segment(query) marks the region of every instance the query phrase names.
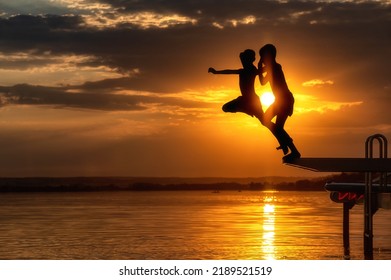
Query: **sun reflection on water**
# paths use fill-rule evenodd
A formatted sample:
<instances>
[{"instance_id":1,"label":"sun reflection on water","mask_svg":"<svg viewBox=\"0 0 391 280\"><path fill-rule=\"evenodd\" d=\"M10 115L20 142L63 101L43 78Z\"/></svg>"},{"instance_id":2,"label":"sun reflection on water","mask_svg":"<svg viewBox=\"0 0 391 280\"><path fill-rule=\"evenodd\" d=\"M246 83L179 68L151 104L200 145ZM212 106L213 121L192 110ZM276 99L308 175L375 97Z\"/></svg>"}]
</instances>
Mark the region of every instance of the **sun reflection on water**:
<instances>
[{"instance_id":1,"label":"sun reflection on water","mask_svg":"<svg viewBox=\"0 0 391 280\"><path fill-rule=\"evenodd\" d=\"M275 205L272 203L276 201L274 196L267 196L264 198L263 215L263 223L262 227L263 231L261 248L265 259L272 260L276 259L276 255L274 243L275 239Z\"/></svg>"}]
</instances>

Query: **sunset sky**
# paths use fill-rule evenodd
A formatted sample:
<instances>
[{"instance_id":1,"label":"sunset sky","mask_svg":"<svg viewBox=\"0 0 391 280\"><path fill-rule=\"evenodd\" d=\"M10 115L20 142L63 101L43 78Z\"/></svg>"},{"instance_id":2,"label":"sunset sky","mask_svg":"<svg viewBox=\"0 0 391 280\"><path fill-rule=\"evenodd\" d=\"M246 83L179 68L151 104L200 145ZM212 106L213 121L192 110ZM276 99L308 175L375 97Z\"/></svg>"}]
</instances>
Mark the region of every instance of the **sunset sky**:
<instances>
[{"instance_id":1,"label":"sunset sky","mask_svg":"<svg viewBox=\"0 0 391 280\"><path fill-rule=\"evenodd\" d=\"M281 165L282 152L275 149L277 143L272 134L255 119L243 114L228 114L221 111L221 106L239 95L237 75L208 75L208 67L237 69L241 67L238 54L249 47L257 52L265 43L273 43L277 48L277 60L283 67L288 84L296 99L294 114L286 123L286 129L292 136L303 157L363 157L366 137L375 133L383 133L391 142L391 0L368 1L276 0L265 1L253 0L190 1L174 0L0 0L0 176L140 176L221 177L302 176L321 175ZM270 90L270 86L262 86L256 80L256 90L259 95Z\"/></svg>"}]
</instances>

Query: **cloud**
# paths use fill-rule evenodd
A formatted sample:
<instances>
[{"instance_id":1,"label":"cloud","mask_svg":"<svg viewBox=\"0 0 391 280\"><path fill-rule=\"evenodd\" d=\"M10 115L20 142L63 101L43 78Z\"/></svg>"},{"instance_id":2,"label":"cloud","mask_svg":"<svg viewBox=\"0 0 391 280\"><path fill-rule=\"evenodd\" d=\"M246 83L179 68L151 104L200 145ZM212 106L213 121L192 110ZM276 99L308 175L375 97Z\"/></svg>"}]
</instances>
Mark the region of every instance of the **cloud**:
<instances>
[{"instance_id":1,"label":"cloud","mask_svg":"<svg viewBox=\"0 0 391 280\"><path fill-rule=\"evenodd\" d=\"M205 72L209 66L222 67L241 67L237 53L244 48L257 48L268 42L276 42L284 69L290 67L301 80L308 80L301 85L313 89L334 85L344 85L344 100L357 100L348 95L358 96L358 100L367 100L367 93L382 88L370 98L378 99L389 84L388 66L384 63L390 55L389 48L390 38L386 34L390 21L389 14L391 6L387 1L368 1L353 2L343 1L226 1L222 4L209 1L174 1L170 0L126 1L115 0L97 1L41 1L27 14L21 4L29 1L14 0L13 4L1 6L0 28L2 32L0 51L2 84L14 91L22 83L30 85L25 87L28 92L35 87L30 84L41 85L43 90L54 90L57 100L49 95L40 97L36 91L33 96L3 95L4 102L17 102L10 97L19 98L29 104L34 104L31 100L41 100L41 104L88 108L81 100L99 93L97 100L107 98L105 102L92 102L91 108L113 110L122 106L109 105L112 96L119 91L138 91L158 94L160 99L157 103L167 102L171 106L207 107L211 104L200 99L198 104L186 104L179 94L191 91L197 92L211 84L211 77ZM139 102L128 100L124 110L143 110L154 102L150 96ZM236 77L213 79L215 87L236 84ZM161 97L175 93L179 95L176 102ZM365 79L355 79L354 84L348 84L349 79L365 76ZM315 72L318 77L331 77L328 79L311 79ZM346 68L355 69L355 73L346 74ZM359 63L366 67L356 67ZM75 96L69 97L71 90Z\"/></svg>"},{"instance_id":2,"label":"cloud","mask_svg":"<svg viewBox=\"0 0 391 280\"><path fill-rule=\"evenodd\" d=\"M24 105L37 106L49 106L53 108L73 108L86 110L119 111L132 111L155 110L160 107L159 112L172 112L173 115L182 113L186 111L212 107L204 102L188 98L183 98L179 95L174 95L168 96L143 92L134 92L118 91L112 90L108 92L104 90L96 91L87 90L81 86L48 87L40 86L34 86L26 84L21 84L9 87L0 87L0 106Z\"/></svg>"},{"instance_id":3,"label":"cloud","mask_svg":"<svg viewBox=\"0 0 391 280\"><path fill-rule=\"evenodd\" d=\"M256 17L252 15L249 15L242 18L234 19L226 19L225 21L221 22L213 22L212 25L217 28L222 29L225 27L236 27L240 25L244 25L255 24L257 20L257 18Z\"/></svg>"},{"instance_id":4,"label":"cloud","mask_svg":"<svg viewBox=\"0 0 391 280\"><path fill-rule=\"evenodd\" d=\"M110 10L113 7L109 4L103 2L105 1L101 1L75 0L52 0L51 2L55 5L64 6L71 10L100 11Z\"/></svg>"},{"instance_id":5,"label":"cloud","mask_svg":"<svg viewBox=\"0 0 391 280\"><path fill-rule=\"evenodd\" d=\"M299 114L303 114L311 112L316 112L322 114L328 113L332 111L340 111L355 106L359 106L363 105L363 101L341 102L319 100L315 98L306 98L300 95L296 97L297 101L295 109L295 112Z\"/></svg>"},{"instance_id":6,"label":"cloud","mask_svg":"<svg viewBox=\"0 0 391 280\"><path fill-rule=\"evenodd\" d=\"M159 94L158 103L174 101L162 99L163 95L178 94L176 105L203 108L211 105L199 99L199 104L184 104L180 94L191 91L197 92L211 84L211 77L205 72L209 66L222 67L241 67L237 53L244 48L257 48L265 42L276 42L283 67L299 71L295 76L307 81L301 85L314 89L332 85L344 85L345 100L356 100L348 95L356 96L363 101L370 89L381 87L384 91L389 82L388 67L384 62L389 56L389 37L385 36L390 19L389 14L391 6L385 2L365 1L357 2L335 1L227 1L219 5L208 0L198 1L122 1L118 0L94 1L62 1L40 2L30 14L23 14L23 9L18 13L16 3L11 10L4 5L0 9L4 12L0 19L2 34L0 49L2 84L13 90L21 83L28 84L27 92L34 88L31 84L41 85L43 90L56 90L57 101L51 95L41 96L35 91L34 98L13 93L17 97L29 104L34 104L31 100L41 100L41 104L88 108L81 100L87 96L92 97L99 93L98 100L107 99L99 104L92 102L91 108L116 110L122 106L109 105L112 95L120 90L145 92ZM122 105L124 110L143 110L153 103L150 96L139 102L128 100L129 105ZM236 77L213 79L215 87L236 84ZM342 74L346 68L357 69L355 73L337 76L337 72ZM365 79L355 79L355 84L346 84L354 76L365 76ZM320 77L330 77L330 79L311 79L315 73ZM10 103L15 102L10 96L3 96L3 100L10 99ZM287 56L292 56L291 65L287 64ZM383 93L379 92L370 98L376 98ZM366 66L361 68L357 67L357 62ZM309 71L308 77L304 75L301 71ZM71 90L75 96L69 97ZM210 92L205 95L214 95Z\"/></svg>"},{"instance_id":7,"label":"cloud","mask_svg":"<svg viewBox=\"0 0 391 280\"><path fill-rule=\"evenodd\" d=\"M334 83L333 81L329 80L314 79L302 83L302 86L307 87L320 87L326 85L333 85Z\"/></svg>"},{"instance_id":8,"label":"cloud","mask_svg":"<svg viewBox=\"0 0 391 280\"><path fill-rule=\"evenodd\" d=\"M19 83L32 83L47 86L51 86L63 84L78 84L90 81L100 80L104 78L117 78L125 76L132 76L138 72L138 69L129 70L127 73L120 73L115 69L101 64L97 58L89 55L61 54L55 55L50 52L41 53L27 52L21 52L6 54L0 52L0 61L2 62L0 66L0 74L3 85L11 85Z\"/></svg>"},{"instance_id":9,"label":"cloud","mask_svg":"<svg viewBox=\"0 0 391 280\"><path fill-rule=\"evenodd\" d=\"M119 26L123 28L127 27L130 28L135 27L143 29L156 28L167 28L178 25L187 24L195 24L198 20L176 14L161 14L145 11L147 12L143 12L128 14L117 14L112 12L108 13L91 15L83 15L84 23L86 27L91 27L100 29L109 28L115 28Z\"/></svg>"},{"instance_id":10,"label":"cloud","mask_svg":"<svg viewBox=\"0 0 391 280\"><path fill-rule=\"evenodd\" d=\"M189 23L194 24L197 20L175 13L157 13L150 9L142 11L125 11L123 6L116 7L108 3L104 3L103 1L67 0L53 0L45 5L42 5L42 12L36 12L36 16L44 14L51 14L50 11L54 9L63 10L61 15L68 16L69 14L76 15L76 18L80 19L80 26L86 28L92 28L101 29L121 27L146 29L149 28L166 28L180 24L185 24Z\"/></svg>"},{"instance_id":11,"label":"cloud","mask_svg":"<svg viewBox=\"0 0 391 280\"><path fill-rule=\"evenodd\" d=\"M69 13L69 9L65 9L60 5L55 5L55 1L49 0L37 0L33 1L27 0L15 0L11 1L4 1L0 2L0 14L3 13L2 16L6 16L20 14L29 14L33 15L42 14L64 14Z\"/></svg>"},{"instance_id":12,"label":"cloud","mask_svg":"<svg viewBox=\"0 0 391 280\"><path fill-rule=\"evenodd\" d=\"M67 88L55 87L32 86L25 84L21 84L10 87L4 87L0 88L2 99L2 106L13 105L29 105L42 106L47 105L60 108L74 108L100 110L146 110L145 106L142 105L143 97L133 96L125 96L106 94L84 93L76 93L68 92Z\"/></svg>"}]
</instances>

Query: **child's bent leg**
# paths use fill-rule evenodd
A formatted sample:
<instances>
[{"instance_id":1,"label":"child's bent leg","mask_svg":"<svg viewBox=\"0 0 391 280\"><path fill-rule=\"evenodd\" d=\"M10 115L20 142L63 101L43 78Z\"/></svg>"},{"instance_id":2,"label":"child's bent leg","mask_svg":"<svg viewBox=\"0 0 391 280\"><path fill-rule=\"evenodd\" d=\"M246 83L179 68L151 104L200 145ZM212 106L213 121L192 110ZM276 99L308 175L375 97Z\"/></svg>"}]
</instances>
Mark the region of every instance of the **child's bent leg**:
<instances>
[{"instance_id":1,"label":"child's bent leg","mask_svg":"<svg viewBox=\"0 0 391 280\"><path fill-rule=\"evenodd\" d=\"M284 126L286 121L289 114L284 113L282 114L277 115L276 122L277 132L281 141L284 145L281 145L281 147L277 147L283 149L285 157L282 159L287 160L291 159L290 160L301 157L301 155L294 144L293 145L293 140L284 129ZM287 155L286 150L288 147L291 152L291 153Z\"/></svg>"},{"instance_id":2,"label":"child's bent leg","mask_svg":"<svg viewBox=\"0 0 391 280\"><path fill-rule=\"evenodd\" d=\"M284 144L282 146L281 144L281 149L283 149L285 157L284 155L283 159L286 160L292 160L298 158L302 157L301 156L300 152L297 149L293 142L293 140L283 128L279 127L278 129L277 127L278 135L280 136L278 136L281 142L279 142ZM288 149L289 147L290 152L287 156Z\"/></svg>"},{"instance_id":3,"label":"child's bent leg","mask_svg":"<svg viewBox=\"0 0 391 280\"><path fill-rule=\"evenodd\" d=\"M291 160L300 158L301 156L300 152L297 149L293 142L293 139L287 134L285 130L284 131L286 134L286 142L285 142L287 146L290 150L291 152L283 157L283 160Z\"/></svg>"},{"instance_id":4,"label":"child's bent leg","mask_svg":"<svg viewBox=\"0 0 391 280\"><path fill-rule=\"evenodd\" d=\"M292 141L292 139L288 134L283 128L276 125L275 126L275 133L274 133L278 141L280 146L275 149L280 150L282 150L285 156L289 151L289 145Z\"/></svg>"},{"instance_id":5,"label":"child's bent leg","mask_svg":"<svg viewBox=\"0 0 391 280\"><path fill-rule=\"evenodd\" d=\"M222 106L222 110L225 112L235 113L239 111L241 100L241 98L239 97L226 103Z\"/></svg>"},{"instance_id":6,"label":"child's bent leg","mask_svg":"<svg viewBox=\"0 0 391 280\"><path fill-rule=\"evenodd\" d=\"M282 149L285 156L289 151L288 148L289 147L289 143L292 142L292 139L284 129L284 126L287 119L288 115L284 114L278 114L276 118L276 133L278 136L279 141L280 145L277 149Z\"/></svg>"},{"instance_id":7,"label":"child's bent leg","mask_svg":"<svg viewBox=\"0 0 391 280\"><path fill-rule=\"evenodd\" d=\"M285 156L289 151L288 146L288 142L292 140L291 139L287 133L286 132L286 131L278 127L277 125L270 121L268 122L265 121L267 120L263 120L262 123L264 125L270 130L277 140L280 146L276 148L278 149L282 149Z\"/></svg>"}]
</instances>

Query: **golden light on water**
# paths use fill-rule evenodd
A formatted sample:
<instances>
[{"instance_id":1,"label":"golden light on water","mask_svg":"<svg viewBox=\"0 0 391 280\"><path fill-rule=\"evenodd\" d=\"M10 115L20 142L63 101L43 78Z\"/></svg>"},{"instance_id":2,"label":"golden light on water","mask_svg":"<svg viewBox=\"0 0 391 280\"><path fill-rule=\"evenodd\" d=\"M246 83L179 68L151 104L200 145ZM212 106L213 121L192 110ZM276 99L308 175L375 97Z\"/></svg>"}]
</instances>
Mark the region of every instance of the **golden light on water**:
<instances>
[{"instance_id":1,"label":"golden light on water","mask_svg":"<svg viewBox=\"0 0 391 280\"><path fill-rule=\"evenodd\" d=\"M276 255L274 243L275 239L275 205L273 204L274 198L273 196L268 196L263 199L265 203L263 207L263 222L262 227L263 231L262 238L262 244L261 246L262 252L266 259L271 260L276 259Z\"/></svg>"},{"instance_id":2,"label":"golden light on water","mask_svg":"<svg viewBox=\"0 0 391 280\"><path fill-rule=\"evenodd\" d=\"M274 207L275 209L274 205L269 204L265 204L264 207L264 213L274 213Z\"/></svg>"}]
</instances>

